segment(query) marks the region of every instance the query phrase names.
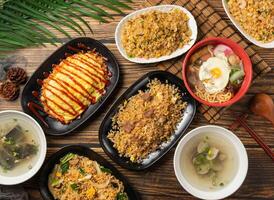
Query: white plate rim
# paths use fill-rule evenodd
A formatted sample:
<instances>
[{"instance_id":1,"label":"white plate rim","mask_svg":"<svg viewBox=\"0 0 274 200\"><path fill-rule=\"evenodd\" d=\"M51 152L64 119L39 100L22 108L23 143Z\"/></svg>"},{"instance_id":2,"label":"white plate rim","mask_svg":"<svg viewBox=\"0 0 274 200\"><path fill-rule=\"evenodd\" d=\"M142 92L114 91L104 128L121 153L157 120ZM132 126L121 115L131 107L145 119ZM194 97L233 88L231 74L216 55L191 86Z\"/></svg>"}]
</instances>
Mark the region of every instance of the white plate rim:
<instances>
[{"instance_id":1,"label":"white plate rim","mask_svg":"<svg viewBox=\"0 0 274 200\"><path fill-rule=\"evenodd\" d=\"M239 138L233 133L229 130L225 128L219 126L213 125L204 125L206 126L201 126L194 129L188 132L179 142L175 150L173 164L176 177L182 187L189 193L198 198L203 199L207 199L211 200L218 199L222 199L227 197L234 193L241 186L245 179L247 174L248 168L248 157L246 151L243 144ZM239 168L234 178L225 188L215 191L209 192L203 191L193 187L183 176L180 168L178 164L180 161L180 155L183 148L183 145L187 143L191 138L198 134L202 132L207 132L202 129L219 129L219 133L220 133L232 142L235 147L236 144L236 151L238 152L239 160L241 161L239 164ZM235 184L233 186L232 182Z\"/></svg>"},{"instance_id":2,"label":"white plate rim","mask_svg":"<svg viewBox=\"0 0 274 200\"><path fill-rule=\"evenodd\" d=\"M3 110L5 111L0 111L0 115L5 114L13 113L19 115L23 116L24 118L28 119L37 126L37 130L39 130L38 134L37 134L39 141L40 143L41 141L40 148L40 154L38 155L39 157L36 163L36 164L33 166L34 167L24 174L17 176L13 177L9 177L0 175L0 184L3 185L14 185L22 183L28 180L34 176L39 170L43 164L46 156L47 148L47 144L45 135L43 130L36 120L35 120L30 116L20 111L12 110Z\"/></svg>"},{"instance_id":3,"label":"white plate rim","mask_svg":"<svg viewBox=\"0 0 274 200\"><path fill-rule=\"evenodd\" d=\"M153 6L138 10L126 16L120 21L116 27L115 34L115 42L118 49L121 55L126 59L132 62L143 64L146 64L159 62L171 59L179 56L183 54L189 50L194 44L197 38L198 30L196 21L192 14L185 8L181 6L175 5L160 5L158 6ZM160 10L167 11L175 8L179 9L188 15L189 19L188 24L192 32L191 39L191 41L187 44L182 47L182 48L178 49L171 54L167 56L163 56L158 58L152 58L148 59L140 58L129 58L126 54L123 47L120 39L121 39L120 35L122 26L125 22L134 17L142 13L152 10Z\"/></svg>"},{"instance_id":4,"label":"white plate rim","mask_svg":"<svg viewBox=\"0 0 274 200\"><path fill-rule=\"evenodd\" d=\"M274 41L265 43L259 41L254 38L247 33L245 31L241 26L234 18L230 13L228 8L227 1L228 0L222 0L222 4L225 11L227 15L233 24L244 37L252 43L260 47L265 48L274 48Z\"/></svg>"}]
</instances>

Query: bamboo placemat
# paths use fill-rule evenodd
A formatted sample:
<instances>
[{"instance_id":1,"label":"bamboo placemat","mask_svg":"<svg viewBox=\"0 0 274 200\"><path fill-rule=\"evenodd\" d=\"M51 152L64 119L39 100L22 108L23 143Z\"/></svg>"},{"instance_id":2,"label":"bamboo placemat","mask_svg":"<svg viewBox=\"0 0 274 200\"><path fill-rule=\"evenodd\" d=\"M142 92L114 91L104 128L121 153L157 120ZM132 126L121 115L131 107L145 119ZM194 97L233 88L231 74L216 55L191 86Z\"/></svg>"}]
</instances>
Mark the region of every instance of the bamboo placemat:
<instances>
[{"instance_id":1,"label":"bamboo placemat","mask_svg":"<svg viewBox=\"0 0 274 200\"><path fill-rule=\"evenodd\" d=\"M253 83L257 80L263 75L271 71L271 67L253 50L236 31L223 20L221 18L207 2L206 0L148 0L144 3L146 7L151 6L162 4L170 4L179 5L184 7L190 11L195 18L197 23L198 29L198 36L197 41L198 41L204 38L217 36L229 38L233 40L242 46L250 57L253 64ZM210 107L202 104L197 108L209 122L213 123L219 119L224 111L230 107ZM160 63L157 66L161 69L172 73L177 75L178 77L182 78L181 70L182 66L181 62L184 57L180 57L175 59Z\"/></svg>"}]
</instances>

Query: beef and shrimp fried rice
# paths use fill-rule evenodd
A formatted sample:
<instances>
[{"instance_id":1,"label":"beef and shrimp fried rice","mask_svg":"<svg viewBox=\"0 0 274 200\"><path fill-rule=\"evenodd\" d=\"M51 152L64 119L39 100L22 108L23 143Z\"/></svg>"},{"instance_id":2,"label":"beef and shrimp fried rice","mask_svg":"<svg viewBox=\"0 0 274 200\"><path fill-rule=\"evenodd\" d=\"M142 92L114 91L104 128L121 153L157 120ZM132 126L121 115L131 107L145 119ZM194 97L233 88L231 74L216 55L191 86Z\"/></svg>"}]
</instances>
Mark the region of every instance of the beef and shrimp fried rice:
<instances>
[{"instance_id":1,"label":"beef and shrimp fried rice","mask_svg":"<svg viewBox=\"0 0 274 200\"><path fill-rule=\"evenodd\" d=\"M118 112L113 118L113 126L111 131L109 132L108 137L114 144L114 148L116 148L121 156L129 157L132 162L140 162L144 159L151 153L158 149L162 143L168 141L176 129L177 124L181 119L187 103L182 100L182 95L177 87L168 83L161 83L159 80L155 79L148 83L146 91L140 91L135 95L131 97L121 105Z\"/></svg>"}]
</instances>

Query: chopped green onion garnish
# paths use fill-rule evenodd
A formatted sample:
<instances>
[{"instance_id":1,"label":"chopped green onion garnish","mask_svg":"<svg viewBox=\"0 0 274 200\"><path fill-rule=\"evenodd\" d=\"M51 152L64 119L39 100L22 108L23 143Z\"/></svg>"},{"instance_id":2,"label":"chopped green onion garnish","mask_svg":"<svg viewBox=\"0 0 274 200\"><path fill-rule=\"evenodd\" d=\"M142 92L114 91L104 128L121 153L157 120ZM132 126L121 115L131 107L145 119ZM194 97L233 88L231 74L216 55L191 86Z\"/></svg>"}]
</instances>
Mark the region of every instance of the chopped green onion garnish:
<instances>
[{"instance_id":1,"label":"chopped green onion garnish","mask_svg":"<svg viewBox=\"0 0 274 200\"><path fill-rule=\"evenodd\" d=\"M86 175L86 173L84 169L80 167L79 170L79 171L82 175Z\"/></svg>"},{"instance_id":2,"label":"chopped green onion garnish","mask_svg":"<svg viewBox=\"0 0 274 200\"><path fill-rule=\"evenodd\" d=\"M101 171L107 173L111 173L113 172L109 169L102 166L100 166Z\"/></svg>"},{"instance_id":3,"label":"chopped green onion garnish","mask_svg":"<svg viewBox=\"0 0 274 200\"><path fill-rule=\"evenodd\" d=\"M79 186L75 183L73 183L69 186L75 191L79 190Z\"/></svg>"}]
</instances>

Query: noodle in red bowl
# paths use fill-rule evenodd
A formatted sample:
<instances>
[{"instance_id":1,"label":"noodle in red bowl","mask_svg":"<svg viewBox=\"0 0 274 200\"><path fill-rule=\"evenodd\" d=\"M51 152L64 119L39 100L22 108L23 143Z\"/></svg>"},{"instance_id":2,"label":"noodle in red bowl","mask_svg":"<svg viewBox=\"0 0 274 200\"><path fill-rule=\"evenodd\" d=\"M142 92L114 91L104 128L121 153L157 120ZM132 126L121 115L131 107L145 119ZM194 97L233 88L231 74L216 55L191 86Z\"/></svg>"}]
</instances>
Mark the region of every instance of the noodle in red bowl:
<instances>
[{"instance_id":1,"label":"noodle in red bowl","mask_svg":"<svg viewBox=\"0 0 274 200\"><path fill-rule=\"evenodd\" d=\"M230 39L213 37L205 39L195 44L190 50L183 61L182 72L183 80L186 87L190 94L198 101L203 104L210 106L221 107L230 105L238 101L247 91L251 83L252 77L252 64L249 57L242 47Z\"/></svg>"}]
</instances>

